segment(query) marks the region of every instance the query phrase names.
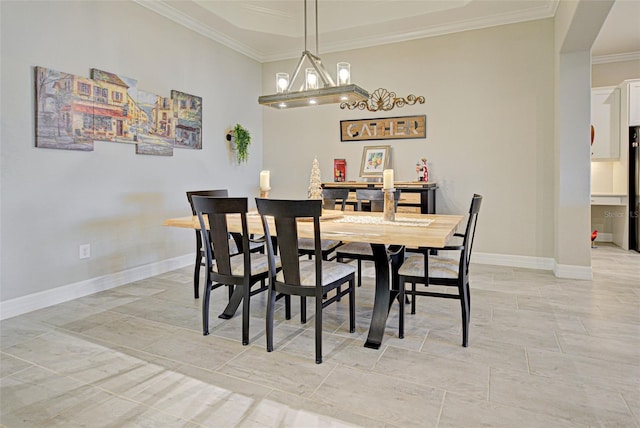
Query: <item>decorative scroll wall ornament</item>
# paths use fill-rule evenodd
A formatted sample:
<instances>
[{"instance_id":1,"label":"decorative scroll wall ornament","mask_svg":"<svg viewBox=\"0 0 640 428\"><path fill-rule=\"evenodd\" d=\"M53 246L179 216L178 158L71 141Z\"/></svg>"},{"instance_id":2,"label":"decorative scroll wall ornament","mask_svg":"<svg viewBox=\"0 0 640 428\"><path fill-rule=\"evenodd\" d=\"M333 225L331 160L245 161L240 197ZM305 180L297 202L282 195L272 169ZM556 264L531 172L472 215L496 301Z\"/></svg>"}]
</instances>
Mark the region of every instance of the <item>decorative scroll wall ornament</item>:
<instances>
[{"instance_id":1,"label":"decorative scroll wall ornament","mask_svg":"<svg viewBox=\"0 0 640 428\"><path fill-rule=\"evenodd\" d=\"M350 110L358 109L372 111L389 111L396 107L400 108L406 105L413 105L417 103L424 104L425 100L424 96L416 96L412 94L409 95L405 98L396 97L395 92L390 92L382 88L380 88L371 93L369 99L365 100L349 102L344 102L340 104L340 108L343 109L347 108Z\"/></svg>"}]
</instances>

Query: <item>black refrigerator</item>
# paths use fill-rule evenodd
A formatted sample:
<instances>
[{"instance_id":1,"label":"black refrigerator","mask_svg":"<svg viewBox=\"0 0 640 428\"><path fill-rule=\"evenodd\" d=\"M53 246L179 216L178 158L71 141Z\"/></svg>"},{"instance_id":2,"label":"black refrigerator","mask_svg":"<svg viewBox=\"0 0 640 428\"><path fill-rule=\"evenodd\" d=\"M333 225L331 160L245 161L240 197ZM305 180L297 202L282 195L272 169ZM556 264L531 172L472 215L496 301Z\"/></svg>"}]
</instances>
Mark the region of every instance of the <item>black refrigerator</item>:
<instances>
[{"instance_id":1,"label":"black refrigerator","mask_svg":"<svg viewBox=\"0 0 640 428\"><path fill-rule=\"evenodd\" d=\"M629 217L629 248L636 251L640 252L640 147L640 127L631 127L629 130Z\"/></svg>"}]
</instances>

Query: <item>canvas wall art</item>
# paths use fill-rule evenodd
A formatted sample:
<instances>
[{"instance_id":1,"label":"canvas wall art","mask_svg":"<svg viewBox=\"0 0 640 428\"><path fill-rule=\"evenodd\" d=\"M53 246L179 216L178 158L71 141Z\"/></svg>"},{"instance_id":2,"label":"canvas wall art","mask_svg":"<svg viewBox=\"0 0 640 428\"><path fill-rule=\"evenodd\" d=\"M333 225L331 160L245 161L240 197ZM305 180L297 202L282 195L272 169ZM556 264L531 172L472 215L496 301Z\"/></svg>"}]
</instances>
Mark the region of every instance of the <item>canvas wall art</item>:
<instances>
[{"instance_id":1,"label":"canvas wall art","mask_svg":"<svg viewBox=\"0 0 640 428\"><path fill-rule=\"evenodd\" d=\"M91 93L93 82L89 79L55 70L36 66L35 70L36 118L36 147L58 149L72 150L93 151L94 127L94 103Z\"/></svg>"},{"instance_id":2,"label":"canvas wall art","mask_svg":"<svg viewBox=\"0 0 640 428\"><path fill-rule=\"evenodd\" d=\"M91 69L91 79L42 67L35 67L36 101L36 147L73 150L93 151L95 141L102 141L135 144L137 154L172 156L174 147L197 149L202 149L202 98L175 90L171 90L171 98L138 89L138 80L103 70Z\"/></svg>"},{"instance_id":3,"label":"canvas wall art","mask_svg":"<svg viewBox=\"0 0 640 428\"><path fill-rule=\"evenodd\" d=\"M109 122L113 125L110 132L102 132L96 136L96 140L110 141L124 143L136 143L137 124L143 119L138 103L138 95L137 80L98 69L91 69L91 78L95 81L94 99L101 104L101 109L94 112L94 119L108 126Z\"/></svg>"},{"instance_id":4,"label":"canvas wall art","mask_svg":"<svg viewBox=\"0 0 640 428\"><path fill-rule=\"evenodd\" d=\"M140 90L138 92L138 103L146 120L138 131L137 138L136 153L140 154L169 156L173 156L173 146L175 139L174 116L173 112L172 99Z\"/></svg>"},{"instance_id":5,"label":"canvas wall art","mask_svg":"<svg viewBox=\"0 0 640 428\"><path fill-rule=\"evenodd\" d=\"M176 120L175 131L175 143L174 147L179 148L198 149L202 149L202 98L175 90L171 90L171 98L173 102L174 116Z\"/></svg>"}]
</instances>

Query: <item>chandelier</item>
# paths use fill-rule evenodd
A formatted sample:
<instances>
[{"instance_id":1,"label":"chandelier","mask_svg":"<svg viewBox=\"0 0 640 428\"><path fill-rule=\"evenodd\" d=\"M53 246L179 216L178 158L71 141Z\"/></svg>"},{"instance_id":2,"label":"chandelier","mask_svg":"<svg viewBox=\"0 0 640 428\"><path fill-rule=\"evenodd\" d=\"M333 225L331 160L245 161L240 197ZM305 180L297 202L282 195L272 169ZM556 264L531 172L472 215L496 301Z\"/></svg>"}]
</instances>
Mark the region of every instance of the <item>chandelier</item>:
<instances>
[{"instance_id":1,"label":"chandelier","mask_svg":"<svg viewBox=\"0 0 640 428\"><path fill-rule=\"evenodd\" d=\"M350 64L343 62L337 63L336 84L323 65L321 59L318 55L318 0L315 0L316 55L307 50L307 0L304 0L304 49L290 80L288 73L276 73L276 93L271 95L263 95L258 98L259 104L281 109L314 105L337 103L355 103L369 99L369 92L350 82ZM304 83L299 86L298 90L294 90L295 83L301 73L305 59L312 66L304 69Z\"/></svg>"}]
</instances>

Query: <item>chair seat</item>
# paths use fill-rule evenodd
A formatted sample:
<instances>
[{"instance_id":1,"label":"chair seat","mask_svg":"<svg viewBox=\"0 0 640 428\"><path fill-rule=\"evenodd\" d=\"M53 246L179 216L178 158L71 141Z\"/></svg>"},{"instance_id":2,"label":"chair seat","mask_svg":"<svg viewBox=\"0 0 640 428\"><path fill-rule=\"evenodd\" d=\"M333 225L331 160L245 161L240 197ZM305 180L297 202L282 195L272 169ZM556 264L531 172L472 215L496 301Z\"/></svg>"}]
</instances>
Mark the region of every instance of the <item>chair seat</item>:
<instances>
[{"instance_id":1,"label":"chair seat","mask_svg":"<svg viewBox=\"0 0 640 428\"><path fill-rule=\"evenodd\" d=\"M338 251L341 254L353 254L365 256L373 256L371 245L367 243L356 242L347 243L342 245Z\"/></svg>"},{"instance_id":2,"label":"chair seat","mask_svg":"<svg viewBox=\"0 0 640 428\"><path fill-rule=\"evenodd\" d=\"M355 268L347 264L335 262L331 262L323 261L322 266L322 285L324 286L355 272ZM302 260L300 263L300 283L304 286L316 286L315 265L315 261L311 260ZM283 270L276 275L276 280L279 282L285 282Z\"/></svg>"},{"instance_id":3,"label":"chair seat","mask_svg":"<svg viewBox=\"0 0 640 428\"><path fill-rule=\"evenodd\" d=\"M268 272L268 259L267 255L258 253L251 253L251 275L253 276ZM231 269L231 274L234 276L244 276L244 259L242 254L237 254L230 257ZM280 268L280 260L278 256L275 256L276 266ZM217 265L214 264L212 271L217 272Z\"/></svg>"},{"instance_id":4,"label":"chair seat","mask_svg":"<svg viewBox=\"0 0 640 428\"><path fill-rule=\"evenodd\" d=\"M315 249L314 242L313 238L298 238L298 246L299 250L313 251ZM321 240L321 249L323 252L328 251L341 245L341 241L331 240Z\"/></svg>"},{"instance_id":5,"label":"chair seat","mask_svg":"<svg viewBox=\"0 0 640 428\"><path fill-rule=\"evenodd\" d=\"M439 256L430 256L428 266L430 278L447 278L454 279L458 277L459 261L454 259L447 258ZM425 277L424 266L424 255L413 255L406 258L398 272L400 276Z\"/></svg>"}]
</instances>

